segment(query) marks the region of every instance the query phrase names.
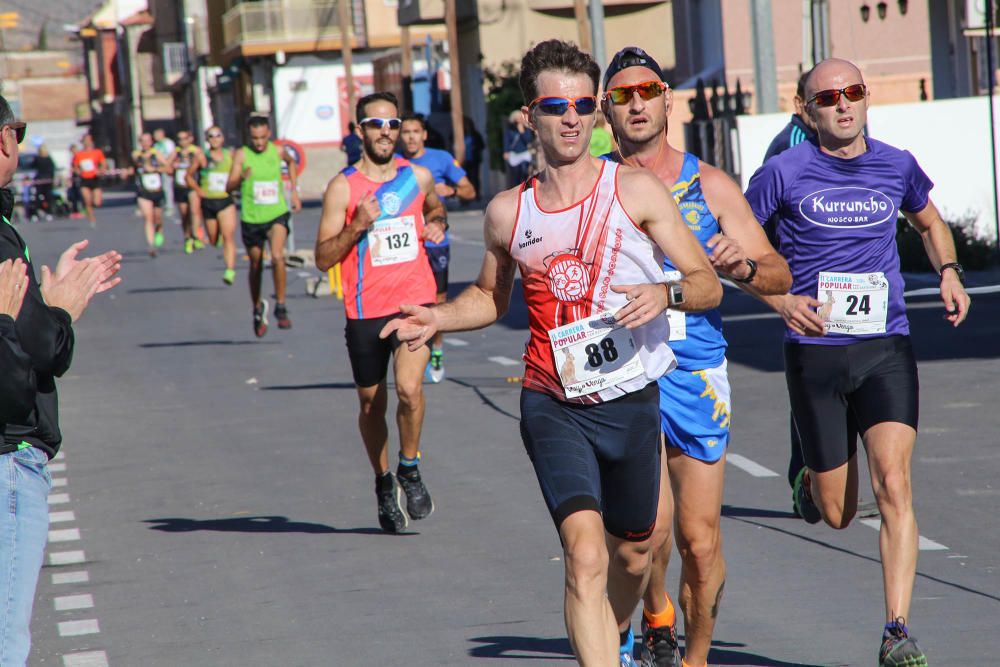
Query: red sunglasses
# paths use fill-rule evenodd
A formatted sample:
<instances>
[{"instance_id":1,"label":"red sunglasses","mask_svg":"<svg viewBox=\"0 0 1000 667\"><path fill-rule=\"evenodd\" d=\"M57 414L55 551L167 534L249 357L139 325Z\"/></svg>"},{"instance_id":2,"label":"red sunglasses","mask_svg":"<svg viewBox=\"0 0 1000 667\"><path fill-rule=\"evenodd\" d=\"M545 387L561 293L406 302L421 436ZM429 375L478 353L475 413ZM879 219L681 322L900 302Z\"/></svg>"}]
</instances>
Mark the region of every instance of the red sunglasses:
<instances>
[{"instance_id":1,"label":"red sunglasses","mask_svg":"<svg viewBox=\"0 0 1000 667\"><path fill-rule=\"evenodd\" d=\"M807 101L807 104L814 102L817 107L830 107L838 104L842 95L846 97L850 102L857 102L865 97L867 90L865 84L856 84L840 89L832 89L820 91Z\"/></svg>"}]
</instances>

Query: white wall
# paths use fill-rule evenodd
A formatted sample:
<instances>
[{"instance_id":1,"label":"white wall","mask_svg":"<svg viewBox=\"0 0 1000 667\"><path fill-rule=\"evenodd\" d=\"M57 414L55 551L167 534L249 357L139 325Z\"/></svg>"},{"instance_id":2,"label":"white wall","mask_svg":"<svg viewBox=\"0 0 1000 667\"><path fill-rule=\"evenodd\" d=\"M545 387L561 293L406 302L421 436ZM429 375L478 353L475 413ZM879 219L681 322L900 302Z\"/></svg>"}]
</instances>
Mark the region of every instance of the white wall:
<instances>
[{"instance_id":1,"label":"white wall","mask_svg":"<svg viewBox=\"0 0 1000 667\"><path fill-rule=\"evenodd\" d=\"M340 142L346 121L342 121L342 114L346 106L346 94L346 88L342 83L345 68L340 64L324 64L291 65L275 68L273 83L277 137L292 140L304 145L321 143ZM354 63L352 70L356 91L362 95L372 92L373 69L371 63ZM293 91L292 84L300 81L305 82L305 89Z\"/></svg>"},{"instance_id":2,"label":"white wall","mask_svg":"<svg viewBox=\"0 0 1000 667\"><path fill-rule=\"evenodd\" d=\"M996 240L997 231L993 200L988 99L979 97L895 105L873 106L868 111L868 127L870 136L911 152L934 183L931 197L945 219L951 221L971 215L976 218L975 229L982 238ZM744 190L758 167L771 140L789 120L789 113L738 117L742 177ZM1000 98L994 98L995 124L1000 126Z\"/></svg>"}]
</instances>

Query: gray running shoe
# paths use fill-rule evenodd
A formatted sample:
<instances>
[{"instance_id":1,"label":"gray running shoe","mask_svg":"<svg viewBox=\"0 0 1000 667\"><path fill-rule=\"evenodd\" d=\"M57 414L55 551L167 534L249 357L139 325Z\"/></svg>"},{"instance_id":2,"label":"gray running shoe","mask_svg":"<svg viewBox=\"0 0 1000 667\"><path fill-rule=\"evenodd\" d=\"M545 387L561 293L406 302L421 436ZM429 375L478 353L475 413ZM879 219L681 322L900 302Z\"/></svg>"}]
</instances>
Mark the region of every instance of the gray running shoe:
<instances>
[{"instance_id":1,"label":"gray running shoe","mask_svg":"<svg viewBox=\"0 0 1000 667\"><path fill-rule=\"evenodd\" d=\"M916 639L908 635L908 630L905 624L905 619L899 617L884 630L882 642L879 653L879 667L928 667L928 662L926 656L916 643Z\"/></svg>"},{"instance_id":2,"label":"gray running shoe","mask_svg":"<svg viewBox=\"0 0 1000 667\"><path fill-rule=\"evenodd\" d=\"M394 534L402 532L408 525L408 520L402 509L401 501L402 491L391 471L376 478L376 493L378 500L378 515L380 526L385 532Z\"/></svg>"},{"instance_id":3,"label":"gray running shoe","mask_svg":"<svg viewBox=\"0 0 1000 667\"><path fill-rule=\"evenodd\" d=\"M397 469L397 477L406 497L406 511L413 520L423 520L434 511L434 504L421 478L418 466L404 466L400 464Z\"/></svg>"}]
</instances>

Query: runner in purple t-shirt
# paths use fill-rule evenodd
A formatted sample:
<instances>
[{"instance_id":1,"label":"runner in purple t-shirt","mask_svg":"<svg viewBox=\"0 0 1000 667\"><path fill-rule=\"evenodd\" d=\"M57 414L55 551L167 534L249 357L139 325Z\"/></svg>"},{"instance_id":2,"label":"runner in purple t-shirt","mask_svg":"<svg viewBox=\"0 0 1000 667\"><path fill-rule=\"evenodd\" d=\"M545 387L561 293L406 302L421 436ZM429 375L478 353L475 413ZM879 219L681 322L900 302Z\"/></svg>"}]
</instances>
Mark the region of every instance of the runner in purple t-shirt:
<instances>
[{"instance_id":1,"label":"runner in purple t-shirt","mask_svg":"<svg viewBox=\"0 0 1000 667\"><path fill-rule=\"evenodd\" d=\"M941 273L941 295L948 320L956 327L965 319L970 305L951 233L928 196L932 184L909 153L863 136L869 97L860 70L847 61L830 58L815 67L806 84L807 111L818 129L819 147L803 143L769 160L752 177L746 196L761 224L776 215L779 249L789 262L794 281L789 295L761 298L782 316L787 326L785 349L786 376L793 417L801 438L806 468L797 479L796 502L801 515L813 524L822 518L833 528L845 528L856 514L858 490L856 439L860 433L867 451L872 485L882 517L880 541L887 621L879 654L879 666L927 665L926 658L906 629L917 558L917 531L910 484L910 462L916 437L918 404L917 369L910 342L895 237L897 216L903 214L922 235L931 262Z\"/></svg>"}]
</instances>

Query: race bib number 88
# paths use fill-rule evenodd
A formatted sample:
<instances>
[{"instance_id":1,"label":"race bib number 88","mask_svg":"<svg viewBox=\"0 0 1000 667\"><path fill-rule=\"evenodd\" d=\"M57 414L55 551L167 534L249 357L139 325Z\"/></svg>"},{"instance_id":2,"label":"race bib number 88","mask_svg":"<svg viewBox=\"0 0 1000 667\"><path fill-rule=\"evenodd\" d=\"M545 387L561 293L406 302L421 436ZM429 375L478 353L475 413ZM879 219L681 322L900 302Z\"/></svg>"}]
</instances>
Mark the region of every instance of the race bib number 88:
<instances>
[{"instance_id":1,"label":"race bib number 88","mask_svg":"<svg viewBox=\"0 0 1000 667\"><path fill-rule=\"evenodd\" d=\"M611 387L639 376L645 372L630 330L619 325L609 311L576 322L549 330L550 343L552 347L557 371L568 399L593 393Z\"/></svg>"},{"instance_id":2,"label":"race bib number 88","mask_svg":"<svg viewBox=\"0 0 1000 667\"><path fill-rule=\"evenodd\" d=\"M850 335L878 334L885 333L889 295L889 285L884 273L850 273L820 272L818 279L818 289L817 298L822 304L818 310L818 314L826 323L828 332Z\"/></svg>"}]
</instances>

